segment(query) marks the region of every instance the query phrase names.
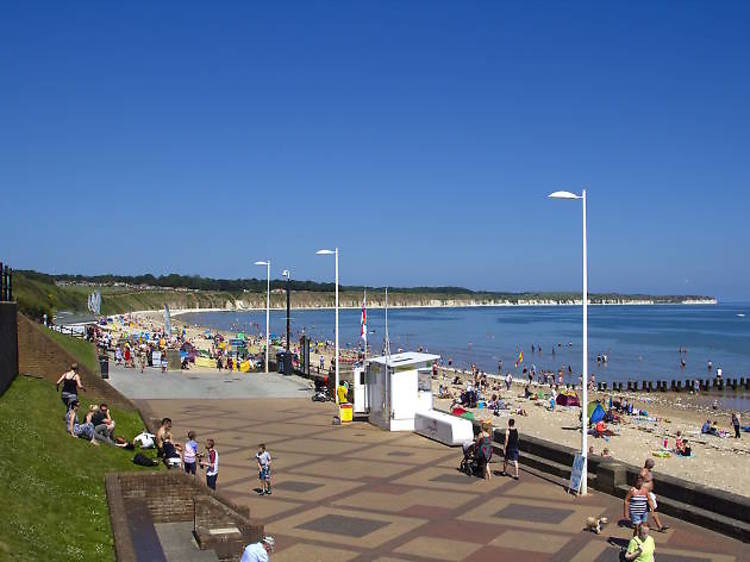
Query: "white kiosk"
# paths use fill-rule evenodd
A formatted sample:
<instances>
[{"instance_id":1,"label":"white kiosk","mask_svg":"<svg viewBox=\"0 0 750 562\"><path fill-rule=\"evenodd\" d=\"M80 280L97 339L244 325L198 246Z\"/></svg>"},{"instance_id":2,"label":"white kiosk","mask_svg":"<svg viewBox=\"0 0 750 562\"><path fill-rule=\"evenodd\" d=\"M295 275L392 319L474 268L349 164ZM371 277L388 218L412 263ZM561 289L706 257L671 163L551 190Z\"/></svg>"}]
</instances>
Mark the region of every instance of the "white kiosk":
<instances>
[{"instance_id":1,"label":"white kiosk","mask_svg":"<svg viewBox=\"0 0 750 562\"><path fill-rule=\"evenodd\" d=\"M406 352L383 356L368 359L363 365L354 369L354 416L369 415L369 422L389 431L413 431L451 446L462 444L473 439L473 427L469 420L433 410L433 405L431 371L433 362L439 359L439 356L415 352Z\"/></svg>"}]
</instances>

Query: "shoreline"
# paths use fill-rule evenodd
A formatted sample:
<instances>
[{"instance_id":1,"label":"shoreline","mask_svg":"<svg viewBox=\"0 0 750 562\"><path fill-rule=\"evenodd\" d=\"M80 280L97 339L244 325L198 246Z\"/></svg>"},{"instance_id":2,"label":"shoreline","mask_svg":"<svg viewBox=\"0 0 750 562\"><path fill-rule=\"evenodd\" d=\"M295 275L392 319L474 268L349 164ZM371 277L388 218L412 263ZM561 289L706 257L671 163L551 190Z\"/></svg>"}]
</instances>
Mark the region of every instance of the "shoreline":
<instances>
[{"instance_id":1,"label":"shoreline","mask_svg":"<svg viewBox=\"0 0 750 562\"><path fill-rule=\"evenodd\" d=\"M527 307L573 307L582 306L582 301L566 302L546 302L528 301L515 303L510 302L485 304L481 303L454 304L406 305L389 305L388 310L415 309L435 309L490 308ZM719 304L717 299L701 301L687 301L671 303L663 303L651 301L613 302L588 303L589 306L688 306L713 306ZM233 308L223 307L215 307L213 308L198 308L170 310L170 316L174 317L190 313L215 312L264 312L267 307L237 307ZM290 310L304 311L309 310L335 310L336 306L292 306ZM142 310L120 314L135 314L159 312L164 310ZM366 310L381 310L387 308L383 305L368 305ZM361 306L339 306L339 310L361 310ZM286 311L286 306L279 307L272 306L269 310L276 311Z\"/></svg>"}]
</instances>

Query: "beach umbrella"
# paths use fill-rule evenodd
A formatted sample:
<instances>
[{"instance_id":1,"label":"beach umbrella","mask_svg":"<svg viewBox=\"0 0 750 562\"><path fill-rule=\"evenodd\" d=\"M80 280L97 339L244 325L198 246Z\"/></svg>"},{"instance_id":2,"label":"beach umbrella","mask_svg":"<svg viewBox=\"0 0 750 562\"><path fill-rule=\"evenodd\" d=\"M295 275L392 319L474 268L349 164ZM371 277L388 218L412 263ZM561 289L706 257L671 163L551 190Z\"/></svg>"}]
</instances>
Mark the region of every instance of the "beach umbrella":
<instances>
[{"instance_id":1,"label":"beach umbrella","mask_svg":"<svg viewBox=\"0 0 750 562\"><path fill-rule=\"evenodd\" d=\"M594 424L601 420L605 417L606 413L600 403L595 401L588 404L587 411L587 415L589 420L589 424Z\"/></svg>"}]
</instances>

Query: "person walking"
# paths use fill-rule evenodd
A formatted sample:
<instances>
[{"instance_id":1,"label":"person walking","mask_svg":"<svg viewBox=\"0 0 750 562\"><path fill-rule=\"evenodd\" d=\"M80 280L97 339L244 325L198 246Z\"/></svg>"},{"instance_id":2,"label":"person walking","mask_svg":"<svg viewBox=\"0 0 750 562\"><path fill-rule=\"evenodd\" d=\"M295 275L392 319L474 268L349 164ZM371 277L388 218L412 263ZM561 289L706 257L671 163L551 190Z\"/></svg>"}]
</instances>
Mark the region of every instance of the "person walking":
<instances>
[{"instance_id":1,"label":"person walking","mask_svg":"<svg viewBox=\"0 0 750 562\"><path fill-rule=\"evenodd\" d=\"M625 552L622 557L628 562L654 562L655 543L653 538L649 533L650 529L647 523L643 523L638 530L638 534L631 539Z\"/></svg>"},{"instance_id":2,"label":"person walking","mask_svg":"<svg viewBox=\"0 0 750 562\"><path fill-rule=\"evenodd\" d=\"M85 391L85 388L82 383L80 377L78 363L73 363L70 369L61 375L56 384L56 388L57 390L62 382L63 388L62 386L61 400L65 404L66 409L70 409L70 404L74 401L78 400L78 391Z\"/></svg>"},{"instance_id":3,"label":"person walking","mask_svg":"<svg viewBox=\"0 0 750 562\"><path fill-rule=\"evenodd\" d=\"M639 474L636 478L635 485L630 488L624 500L623 519L629 519L634 529L634 537L639 534L641 526L647 523L649 508L653 506L650 494L649 489L644 482L643 476Z\"/></svg>"},{"instance_id":4,"label":"person walking","mask_svg":"<svg viewBox=\"0 0 750 562\"><path fill-rule=\"evenodd\" d=\"M506 430L504 446L504 460L502 474L503 476L507 475L507 466L509 462L513 463L515 470L515 475L512 477L516 480L519 480L519 469L518 465L519 451L519 441L518 432L515 426L515 420L511 417L508 421L508 426Z\"/></svg>"},{"instance_id":5,"label":"person walking","mask_svg":"<svg viewBox=\"0 0 750 562\"><path fill-rule=\"evenodd\" d=\"M732 412L731 417L731 422L735 432L735 438L740 440L741 436L740 430L741 428L741 420L739 412Z\"/></svg>"},{"instance_id":6,"label":"person walking","mask_svg":"<svg viewBox=\"0 0 750 562\"><path fill-rule=\"evenodd\" d=\"M640 476L643 478L644 486L648 490L650 501L648 508L648 511L652 512L654 521L656 522L658 531L663 533L671 527L667 525L662 524L659 514L656 512L657 506L656 496L654 490L653 476L652 471L655 465L655 461L649 457L645 462L643 467L640 472Z\"/></svg>"}]
</instances>

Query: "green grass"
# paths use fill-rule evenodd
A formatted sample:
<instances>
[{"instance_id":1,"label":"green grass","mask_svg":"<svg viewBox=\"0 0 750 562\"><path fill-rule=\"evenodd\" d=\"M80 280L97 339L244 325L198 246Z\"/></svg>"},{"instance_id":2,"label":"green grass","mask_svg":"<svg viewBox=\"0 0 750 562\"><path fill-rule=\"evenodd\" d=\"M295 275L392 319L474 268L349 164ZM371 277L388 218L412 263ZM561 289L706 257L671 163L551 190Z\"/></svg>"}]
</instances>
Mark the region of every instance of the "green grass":
<instances>
[{"instance_id":1,"label":"green grass","mask_svg":"<svg viewBox=\"0 0 750 562\"><path fill-rule=\"evenodd\" d=\"M105 474L112 471L157 470L153 468L141 468L130 462L134 452L103 445L96 447L85 440L72 438L66 432L63 419L64 408L54 386L48 381L19 376L0 399L0 504L2 511L0 518L0 560L34 561L73 560L94 561L115 560L104 482ZM115 433L130 439L143 430L144 425L137 411L113 408L112 415L117 424ZM85 411L92 399L81 398L81 412Z\"/></svg>"},{"instance_id":2,"label":"green grass","mask_svg":"<svg viewBox=\"0 0 750 562\"><path fill-rule=\"evenodd\" d=\"M50 330L45 330L52 338L58 344L76 358L77 362L88 369L94 374L99 374L99 365L95 346L87 340L66 335Z\"/></svg>"}]
</instances>

